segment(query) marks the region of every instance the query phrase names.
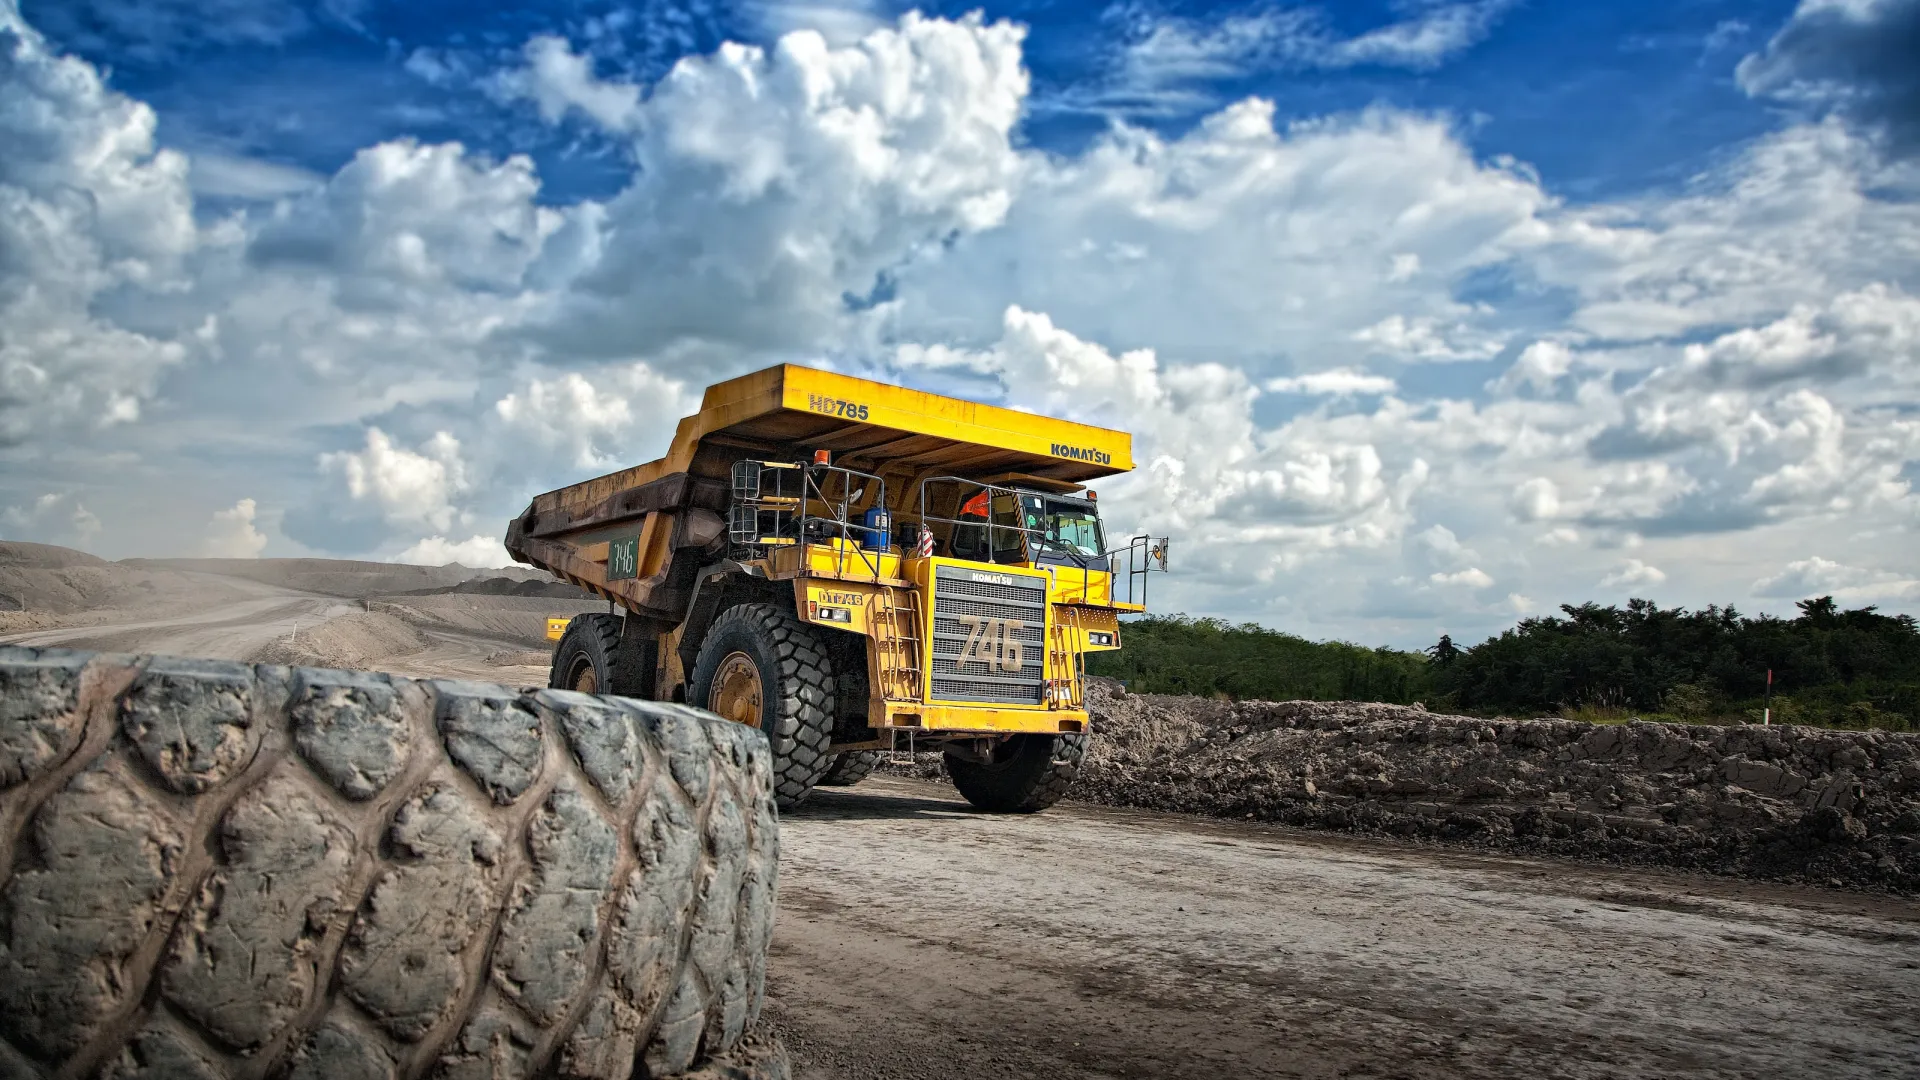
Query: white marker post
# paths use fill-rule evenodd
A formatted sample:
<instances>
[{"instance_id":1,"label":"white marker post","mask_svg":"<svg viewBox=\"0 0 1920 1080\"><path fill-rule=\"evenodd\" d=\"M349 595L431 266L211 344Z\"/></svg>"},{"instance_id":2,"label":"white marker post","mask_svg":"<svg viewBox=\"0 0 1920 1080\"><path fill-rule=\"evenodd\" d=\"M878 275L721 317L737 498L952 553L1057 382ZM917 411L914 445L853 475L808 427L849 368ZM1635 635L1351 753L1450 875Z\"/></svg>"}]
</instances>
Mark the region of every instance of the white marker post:
<instances>
[{"instance_id":1,"label":"white marker post","mask_svg":"<svg viewBox=\"0 0 1920 1080\"><path fill-rule=\"evenodd\" d=\"M1771 699L1772 675L1771 669L1767 669L1765 700L1765 705L1763 709L1763 726L1770 726L1770 703Z\"/></svg>"}]
</instances>

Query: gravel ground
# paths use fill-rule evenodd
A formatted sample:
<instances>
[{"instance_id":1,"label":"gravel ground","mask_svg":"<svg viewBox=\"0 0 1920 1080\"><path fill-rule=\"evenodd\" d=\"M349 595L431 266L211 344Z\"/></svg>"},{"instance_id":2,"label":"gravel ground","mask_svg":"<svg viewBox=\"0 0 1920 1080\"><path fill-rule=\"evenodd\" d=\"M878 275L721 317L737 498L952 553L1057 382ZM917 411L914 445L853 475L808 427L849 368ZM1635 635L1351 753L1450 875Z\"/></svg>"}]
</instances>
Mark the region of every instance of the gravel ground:
<instances>
[{"instance_id":1,"label":"gravel ground","mask_svg":"<svg viewBox=\"0 0 1920 1080\"><path fill-rule=\"evenodd\" d=\"M945 785L884 776L847 791L826 790L783 818L781 908L770 966L770 1014L787 1041L800 1080L1153 1077L1914 1077L1920 1069L1920 904L1908 899L1559 860L1502 856L1278 826L1067 803L1032 817L976 815Z\"/></svg>"}]
</instances>

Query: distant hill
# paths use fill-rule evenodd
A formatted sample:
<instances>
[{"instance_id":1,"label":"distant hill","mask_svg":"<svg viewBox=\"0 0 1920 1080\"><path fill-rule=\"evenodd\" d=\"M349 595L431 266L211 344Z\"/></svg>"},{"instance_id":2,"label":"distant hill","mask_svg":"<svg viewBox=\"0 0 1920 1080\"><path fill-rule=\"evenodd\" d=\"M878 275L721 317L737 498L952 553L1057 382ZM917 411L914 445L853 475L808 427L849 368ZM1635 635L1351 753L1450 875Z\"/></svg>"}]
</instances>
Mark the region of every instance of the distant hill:
<instances>
[{"instance_id":1,"label":"distant hill","mask_svg":"<svg viewBox=\"0 0 1920 1080\"><path fill-rule=\"evenodd\" d=\"M451 586L414 590L392 595L418 596L455 594L530 597L591 601L597 599L593 594L567 583L549 580L519 579L497 576L467 580Z\"/></svg>"},{"instance_id":2,"label":"distant hill","mask_svg":"<svg viewBox=\"0 0 1920 1080\"><path fill-rule=\"evenodd\" d=\"M362 561L302 558L294 559L125 559L120 565L203 573L242 578L272 585L335 596L358 598L440 590L477 578L503 578L514 581L553 581L546 572L524 568L479 569L453 564L429 566Z\"/></svg>"},{"instance_id":3,"label":"distant hill","mask_svg":"<svg viewBox=\"0 0 1920 1080\"><path fill-rule=\"evenodd\" d=\"M62 569L75 566L109 566L106 560L78 550L52 545L21 541L0 541L0 567L15 567L23 569Z\"/></svg>"}]
</instances>

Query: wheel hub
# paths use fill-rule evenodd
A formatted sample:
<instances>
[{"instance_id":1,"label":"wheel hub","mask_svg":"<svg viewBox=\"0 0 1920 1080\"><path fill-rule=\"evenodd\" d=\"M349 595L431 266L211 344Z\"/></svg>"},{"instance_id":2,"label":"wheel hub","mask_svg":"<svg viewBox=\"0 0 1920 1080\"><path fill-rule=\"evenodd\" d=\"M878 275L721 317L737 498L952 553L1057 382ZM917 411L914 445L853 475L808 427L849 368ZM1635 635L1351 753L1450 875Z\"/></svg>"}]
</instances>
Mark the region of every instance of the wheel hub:
<instances>
[{"instance_id":1,"label":"wheel hub","mask_svg":"<svg viewBox=\"0 0 1920 1080\"><path fill-rule=\"evenodd\" d=\"M730 721L758 728L762 720L763 693L759 669L750 656L743 652L736 651L726 656L716 671L708 705L709 710Z\"/></svg>"},{"instance_id":2,"label":"wheel hub","mask_svg":"<svg viewBox=\"0 0 1920 1080\"><path fill-rule=\"evenodd\" d=\"M598 683L593 664L589 661L578 664L571 682L571 689L582 693L593 694L598 692Z\"/></svg>"}]
</instances>

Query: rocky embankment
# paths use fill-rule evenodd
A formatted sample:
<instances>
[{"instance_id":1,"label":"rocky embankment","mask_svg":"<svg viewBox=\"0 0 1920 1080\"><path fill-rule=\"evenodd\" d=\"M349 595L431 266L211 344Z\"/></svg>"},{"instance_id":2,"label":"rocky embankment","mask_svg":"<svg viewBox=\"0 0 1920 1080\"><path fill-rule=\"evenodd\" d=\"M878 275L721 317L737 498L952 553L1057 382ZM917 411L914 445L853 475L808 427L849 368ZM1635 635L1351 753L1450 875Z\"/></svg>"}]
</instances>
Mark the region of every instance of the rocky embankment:
<instances>
[{"instance_id":1,"label":"rocky embankment","mask_svg":"<svg viewBox=\"0 0 1920 1080\"><path fill-rule=\"evenodd\" d=\"M1418 707L1346 702L1216 702L1202 699L1129 694L1102 682L1089 693L1095 736L1071 797L1097 802L1480 845L1493 849L1663 865L1830 884L1920 891L1920 735L1789 727L1729 727L1642 723L1608 726L1565 720L1486 720L1430 713Z\"/></svg>"},{"instance_id":2,"label":"rocky embankment","mask_svg":"<svg viewBox=\"0 0 1920 1080\"><path fill-rule=\"evenodd\" d=\"M1718 726L1643 723L1609 726L1560 719L1488 720L1431 713L1420 707L1353 702L1220 702L1198 698L1131 694L1098 679L1088 693L1094 735L1070 799L1458 844L1500 851L1550 855L1912 893L1920 892L1920 735L1794 727ZM937 776L938 757L922 754L916 772Z\"/></svg>"}]
</instances>

